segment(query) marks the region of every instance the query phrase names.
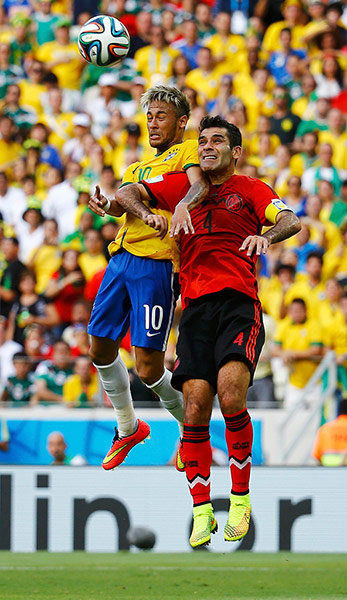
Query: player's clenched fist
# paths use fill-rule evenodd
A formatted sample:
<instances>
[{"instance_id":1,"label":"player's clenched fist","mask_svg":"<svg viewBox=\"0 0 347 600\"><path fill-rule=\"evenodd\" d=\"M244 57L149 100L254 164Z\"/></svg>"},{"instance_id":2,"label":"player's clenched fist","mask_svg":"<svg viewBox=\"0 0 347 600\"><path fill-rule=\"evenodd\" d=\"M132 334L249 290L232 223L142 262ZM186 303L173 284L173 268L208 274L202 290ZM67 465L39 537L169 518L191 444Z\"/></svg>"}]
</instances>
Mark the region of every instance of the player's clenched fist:
<instances>
[{"instance_id":1,"label":"player's clenched fist","mask_svg":"<svg viewBox=\"0 0 347 600\"><path fill-rule=\"evenodd\" d=\"M167 233L168 229L168 222L165 216L157 214L149 214L144 218L144 222L148 225L156 230L157 230L157 236L161 239L163 239Z\"/></svg>"},{"instance_id":2,"label":"player's clenched fist","mask_svg":"<svg viewBox=\"0 0 347 600\"><path fill-rule=\"evenodd\" d=\"M247 256L251 256L255 250L256 255L266 254L268 249L270 245L269 240L263 236L255 235L253 236L248 236L243 242L239 250L243 251L247 250Z\"/></svg>"}]
</instances>

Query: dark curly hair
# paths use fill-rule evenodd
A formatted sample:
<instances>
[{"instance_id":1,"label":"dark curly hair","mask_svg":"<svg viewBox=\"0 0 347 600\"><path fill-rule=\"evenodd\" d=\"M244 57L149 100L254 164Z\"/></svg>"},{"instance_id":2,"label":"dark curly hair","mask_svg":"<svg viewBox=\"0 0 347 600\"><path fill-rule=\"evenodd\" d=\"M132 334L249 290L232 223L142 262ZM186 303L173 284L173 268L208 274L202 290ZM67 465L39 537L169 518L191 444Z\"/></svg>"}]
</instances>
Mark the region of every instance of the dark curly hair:
<instances>
[{"instance_id":1,"label":"dark curly hair","mask_svg":"<svg viewBox=\"0 0 347 600\"><path fill-rule=\"evenodd\" d=\"M226 129L230 144L231 149L236 146L242 146L242 136L241 132L238 127L230 123L218 115L216 116L206 116L201 120L199 130L199 134L205 129L216 127Z\"/></svg>"}]
</instances>

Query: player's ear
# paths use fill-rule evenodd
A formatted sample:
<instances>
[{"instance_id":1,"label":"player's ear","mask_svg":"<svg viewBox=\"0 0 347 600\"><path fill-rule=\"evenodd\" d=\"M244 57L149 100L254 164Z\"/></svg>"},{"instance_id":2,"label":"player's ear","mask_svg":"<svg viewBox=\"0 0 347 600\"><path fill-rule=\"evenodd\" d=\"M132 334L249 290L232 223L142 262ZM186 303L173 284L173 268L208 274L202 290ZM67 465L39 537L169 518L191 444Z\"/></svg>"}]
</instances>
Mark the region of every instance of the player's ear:
<instances>
[{"instance_id":1,"label":"player's ear","mask_svg":"<svg viewBox=\"0 0 347 600\"><path fill-rule=\"evenodd\" d=\"M187 124L188 118L185 114L178 119L178 125L180 129L185 129L185 128Z\"/></svg>"},{"instance_id":2,"label":"player's ear","mask_svg":"<svg viewBox=\"0 0 347 600\"><path fill-rule=\"evenodd\" d=\"M241 146L234 146L232 149L232 157L236 160L241 157L242 150Z\"/></svg>"}]
</instances>

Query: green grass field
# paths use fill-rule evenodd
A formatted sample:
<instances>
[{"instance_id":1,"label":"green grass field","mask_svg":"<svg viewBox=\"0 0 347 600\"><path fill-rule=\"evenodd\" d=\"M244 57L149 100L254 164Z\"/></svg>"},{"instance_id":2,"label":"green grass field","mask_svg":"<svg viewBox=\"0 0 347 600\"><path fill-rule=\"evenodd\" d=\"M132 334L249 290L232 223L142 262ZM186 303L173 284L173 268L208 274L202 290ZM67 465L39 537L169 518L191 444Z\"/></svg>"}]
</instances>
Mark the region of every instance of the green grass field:
<instances>
[{"instance_id":1,"label":"green grass field","mask_svg":"<svg viewBox=\"0 0 347 600\"><path fill-rule=\"evenodd\" d=\"M89 554L85 553L61 554L40 553L32 554L18 554L0 552L0 599L5 600L160 600L237 600L300 599L331 600L347 598L346 555L314 555L282 553L276 554L255 554L246 552L222 554L198 552L179 555L146 553Z\"/></svg>"}]
</instances>

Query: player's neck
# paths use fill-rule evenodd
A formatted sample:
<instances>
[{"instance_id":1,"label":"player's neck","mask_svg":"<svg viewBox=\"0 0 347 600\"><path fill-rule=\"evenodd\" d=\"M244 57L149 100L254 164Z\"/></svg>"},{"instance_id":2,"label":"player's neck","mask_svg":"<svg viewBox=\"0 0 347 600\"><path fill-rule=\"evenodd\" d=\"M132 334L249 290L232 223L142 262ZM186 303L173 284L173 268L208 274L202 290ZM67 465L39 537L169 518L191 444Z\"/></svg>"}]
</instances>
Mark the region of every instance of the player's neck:
<instances>
[{"instance_id":1,"label":"player's neck","mask_svg":"<svg viewBox=\"0 0 347 600\"><path fill-rule=\"evenodd\" d=\"M233 166L227 170L219 171L212 172L207 173L209 179L212 185L220 185L224 183L226 181L233 175L234 175L235 170Z\"/></svg>"},{"instance_id":2,"label":"player's neck","mask_svg":"<svg viewBox=\"0 0 347 600\"><path fill-rule=\"evenodd\" d=\"M178 144L183 143L183 136L177 136L177 137L163 145L162 147L158 148L157 147L157 151L156 155L159 155L166 151L173 146Z\"/></svg>"}]
</instances>

